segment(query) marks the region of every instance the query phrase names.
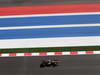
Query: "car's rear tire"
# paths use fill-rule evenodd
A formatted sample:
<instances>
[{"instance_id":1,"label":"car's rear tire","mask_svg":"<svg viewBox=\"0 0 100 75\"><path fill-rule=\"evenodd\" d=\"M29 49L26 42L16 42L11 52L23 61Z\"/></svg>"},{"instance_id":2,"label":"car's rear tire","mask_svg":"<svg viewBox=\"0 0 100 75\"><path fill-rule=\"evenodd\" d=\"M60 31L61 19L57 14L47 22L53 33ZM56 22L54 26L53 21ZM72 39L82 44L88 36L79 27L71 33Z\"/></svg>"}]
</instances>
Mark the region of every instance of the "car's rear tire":
<instances>
[{"instance_id":1,"label":"car's rear tire","mask_svg":"<svg viewBox=\"0 0 100 75\"><path fill-rule=\"evenodd\" d=\"M40 64L40 68L44 68L45 66L45 64Z\"/></svg>"}]
</instances>

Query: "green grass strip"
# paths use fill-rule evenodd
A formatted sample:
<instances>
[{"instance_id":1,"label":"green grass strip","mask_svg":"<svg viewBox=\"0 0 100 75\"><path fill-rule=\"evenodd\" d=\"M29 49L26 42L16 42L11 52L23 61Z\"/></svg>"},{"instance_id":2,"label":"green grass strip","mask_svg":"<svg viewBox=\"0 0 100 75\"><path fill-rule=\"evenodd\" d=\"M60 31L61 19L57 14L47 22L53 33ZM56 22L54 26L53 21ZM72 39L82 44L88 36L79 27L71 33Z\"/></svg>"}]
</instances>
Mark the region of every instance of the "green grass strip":
<instances>
[{"instance_id":1,"label":"green grass strip","mask_svg":"<svg viewBox=\"0 0 100 75\"><path fill-rule=\"evenodd\" d=\"M95 51L93 50L97 51L95 50L100 50L100 46L81 46L79 47L58 47L44 48L20 48L14 49L16 48L10 49L0 49L0 53L21 53L30 52L28 53L35 52L57 52L70 51Z\"/></svg>"}]
</instances>

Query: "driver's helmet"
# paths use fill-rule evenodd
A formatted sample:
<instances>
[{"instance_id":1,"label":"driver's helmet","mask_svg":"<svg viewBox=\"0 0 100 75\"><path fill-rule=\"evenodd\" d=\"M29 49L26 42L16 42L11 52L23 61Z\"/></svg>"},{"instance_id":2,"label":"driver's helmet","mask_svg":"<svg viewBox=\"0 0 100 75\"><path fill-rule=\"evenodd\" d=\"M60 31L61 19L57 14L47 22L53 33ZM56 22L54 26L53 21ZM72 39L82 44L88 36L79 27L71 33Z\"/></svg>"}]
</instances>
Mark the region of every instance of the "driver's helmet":
<instances>
[{"instance_id":1,"label":"driver's helmet","mask_svg":"<svg viewBox=\"0 0 100 75\"><path fill-rule=\"evenodd\" d=\"M47 63L50 64L52 63L52 60L47 60Z\"/></svg>"}]
</instances>

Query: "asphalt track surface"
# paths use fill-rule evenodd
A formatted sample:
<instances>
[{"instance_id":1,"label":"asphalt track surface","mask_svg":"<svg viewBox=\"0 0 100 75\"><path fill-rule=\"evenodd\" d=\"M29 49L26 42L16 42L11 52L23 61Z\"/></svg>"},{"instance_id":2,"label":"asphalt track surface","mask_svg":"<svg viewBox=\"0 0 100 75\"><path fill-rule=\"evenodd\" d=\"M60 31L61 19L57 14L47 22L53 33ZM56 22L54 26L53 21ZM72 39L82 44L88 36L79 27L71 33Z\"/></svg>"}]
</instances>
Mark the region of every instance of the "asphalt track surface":
<instances>
[{"instance_id":1,"label":"asphalt track surface","mask_svg":"<svg viewBox=\"0 0 100 75\"><path fill-rule=\"evenodd\" d=\"M9 57L4 58L0 58L0 75L100 75L100 55L83 55L81 56L46 56L42 57L44 56L40 57L13 57L9 58ZM61 61L59 64L59 66L54 68L51 67L47 68L49 67L44 68L40 68L39 66L42 60L47 60L49 59L57 59Z\"/></svg>"},{"instance_id":2,"label":"asphalt track surface","mask_svg":"<svg viewBox=\"0 0 100 75\"><path fill-rule=\"evenodd\" d=\"M0 0L0 5L1 7L4 6L2 7L7 6L22 6L25 5L23 6L28 5L41 5L54 4L67 4L80 3L99 3L100 1L100 0Z\"/></svg>"}]
</instances>

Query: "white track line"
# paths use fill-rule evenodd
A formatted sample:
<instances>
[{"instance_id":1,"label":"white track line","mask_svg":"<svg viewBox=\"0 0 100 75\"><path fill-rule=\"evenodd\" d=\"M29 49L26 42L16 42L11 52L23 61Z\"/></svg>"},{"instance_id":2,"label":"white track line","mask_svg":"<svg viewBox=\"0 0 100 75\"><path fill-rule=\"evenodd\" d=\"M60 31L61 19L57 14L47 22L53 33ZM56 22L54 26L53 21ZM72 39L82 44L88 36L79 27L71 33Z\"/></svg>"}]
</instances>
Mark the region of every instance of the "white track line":
<instances>
[{"instance_id":1,"label":"white track line","mask_svg":"<svg viewBox=\"0 0 100 75\"><path fill-rule=\"evenodd\" d=\"M95 45L100 46L100 36L90 36L88 37L67 37L53 38L36 38L32 39L34 38L30 39L14 39L4 40L0 40L0 49L15 48L34 48L49 47L62 47L77 46L97 46Z\"/></svg>"},{"instance_id":2,"label":"white track line","mask_svg":"<svg viewBox=\"0 0 100 75\"><path fill-rule=\"evenodd\" d=\"M0 18L16 18L29 17L37 17L50 16L62 16L69 15L67 16L74 15L89 15L100 14L100 12L86 12L82 13L61 13L57 14L59 13L53 14L40 14L28 15L19 15L7 16L0 16Z\"/></svg>"},{"instance_id":3,"label":"white track line","mask_svg":"<svg viewBox=\"0 0 100 75\"><path fill-rule=\"evenodd\" d=\"M5 30L18 29L28 29L41 28L55 28L68 27L82 27L95 26L100 26L100 24L69 24L67 25L52 25L40 26L22 26L10 27L0 27L0 30Z\"/></svg>"}]
</instances>

